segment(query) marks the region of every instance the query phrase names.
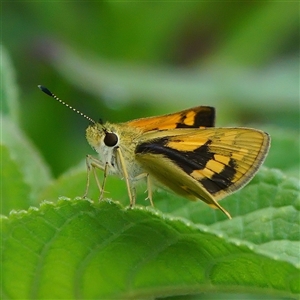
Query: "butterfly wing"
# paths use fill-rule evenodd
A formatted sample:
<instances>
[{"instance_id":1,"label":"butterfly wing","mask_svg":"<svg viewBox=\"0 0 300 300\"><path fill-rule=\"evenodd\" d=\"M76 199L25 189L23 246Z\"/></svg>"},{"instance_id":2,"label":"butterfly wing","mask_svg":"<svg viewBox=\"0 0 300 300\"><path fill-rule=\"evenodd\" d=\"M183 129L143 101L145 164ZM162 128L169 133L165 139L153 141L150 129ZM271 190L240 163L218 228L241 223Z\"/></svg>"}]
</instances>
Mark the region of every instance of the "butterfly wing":
<instances>
[{"instance_id":1,"label":"butterfly wing","mask_svg":"<svg viewBox=\"0 0 300 300\"><path fill-rule=\"evenodd\" d=\"M237 190L246 184L254 175L264 160L269 148L270 139L268 134L257 130L245 128L209 128L200 130L193 129L179 130L175 130L153 133L149 134L136 148L136 158L143 168L158 181L162 183L175 192L193 200L200 199L212 206L220 209L228 215L229 215L216 201Z\"/></svg>"},{"instance_id":2,"label":"butterfly wing","mask_svg":"<svg viewBox=\"0 0 300 300\"><path fill-rule=\"evenodd\" d=\"M139 128L144 132L155 130L167 130L179 128L197 128L214 127L215 117L215 110L213 107L205 106L200 106L193 108L189 109L179 112L171 114L146 118L137 119L132 121L126 122L125 124L132 127Z\"/></svg>"}]
</instances>

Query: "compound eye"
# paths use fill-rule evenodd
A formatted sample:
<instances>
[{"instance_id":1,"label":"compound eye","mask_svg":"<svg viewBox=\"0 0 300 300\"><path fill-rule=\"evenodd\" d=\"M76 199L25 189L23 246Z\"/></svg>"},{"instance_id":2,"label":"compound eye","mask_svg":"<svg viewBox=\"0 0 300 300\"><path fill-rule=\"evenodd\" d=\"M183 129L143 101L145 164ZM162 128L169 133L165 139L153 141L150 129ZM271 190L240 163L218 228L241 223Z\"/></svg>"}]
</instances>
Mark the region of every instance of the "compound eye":
<instances>
[{"instance_id":1,"label":"compound eye","mask_svg":"<svg viewBox=\"0 0 300 300\"><path fill-rule=\"evenodd\" d=\"M104 142L106 146L111 147L115 146L118 142L118 136L114 133L110 133L106 132L105 135Z\"/></svg>"}]
</instances>

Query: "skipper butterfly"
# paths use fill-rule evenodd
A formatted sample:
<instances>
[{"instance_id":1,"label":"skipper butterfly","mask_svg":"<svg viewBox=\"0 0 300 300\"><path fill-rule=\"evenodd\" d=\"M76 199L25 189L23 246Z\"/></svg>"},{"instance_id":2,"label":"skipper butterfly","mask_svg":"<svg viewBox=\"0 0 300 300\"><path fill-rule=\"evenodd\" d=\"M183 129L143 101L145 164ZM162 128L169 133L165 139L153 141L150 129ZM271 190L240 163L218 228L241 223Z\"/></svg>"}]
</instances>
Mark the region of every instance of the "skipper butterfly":
<instances>
[{"instance_id":1,"label":"skipper butterfly","mask_svg":"<svg viewBox=\"0 0 300 300\"><path fill-rule=\"evenodd\" d=\"M200 106L184 110L176 113L139 119L119 124L97 122L63 102L46 88L42 86L38 86L42 91L81 115L91 122L86 131L86 137L89 144L98 153L100 157L87 156L88 175L85 197L88 191L90 170L94 171L97 184L100 191L100 199L102 199L107 175L113 174L125 179L131 207L135 205L135 184L141 180L146 180L149 201L153 206L152 193L152 184L161 185L178 194L193 201L200 199L212 207L219 209L231 219L230 215L217 201L236 191L248 183L255 174L267 155L270 143L270 138L268 134L262 131L250 128L237 127L229 128L214 128L215 108L207 106ZM104 171L104 178L101 186L95 172L96 168Z\"/></svg>"}]
</instances>

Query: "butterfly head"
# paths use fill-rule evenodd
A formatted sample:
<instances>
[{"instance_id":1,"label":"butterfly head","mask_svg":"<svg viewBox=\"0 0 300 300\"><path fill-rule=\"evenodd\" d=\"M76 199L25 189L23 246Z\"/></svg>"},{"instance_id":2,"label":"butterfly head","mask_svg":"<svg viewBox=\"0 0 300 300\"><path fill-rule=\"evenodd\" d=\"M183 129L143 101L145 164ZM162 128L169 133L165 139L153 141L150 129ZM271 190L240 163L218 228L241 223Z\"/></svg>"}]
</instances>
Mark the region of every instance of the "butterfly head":
<instances>
[{"instance_id":1,"label":"butterfly head","mask_svg":"<svg viewBox=\"0 0 300 300\"><path fill-rule=\"evenodd\" d=\"M119 137L117 133L112 129L110 128L109 124L94 123L94 124L89 125L87 129L86 130L86 137L88 142L91 146L93 148L99 153L102 153L107 151L104 149L112 149L116 147L118 147L119 141Z\"/></svg>"}]
</instances>

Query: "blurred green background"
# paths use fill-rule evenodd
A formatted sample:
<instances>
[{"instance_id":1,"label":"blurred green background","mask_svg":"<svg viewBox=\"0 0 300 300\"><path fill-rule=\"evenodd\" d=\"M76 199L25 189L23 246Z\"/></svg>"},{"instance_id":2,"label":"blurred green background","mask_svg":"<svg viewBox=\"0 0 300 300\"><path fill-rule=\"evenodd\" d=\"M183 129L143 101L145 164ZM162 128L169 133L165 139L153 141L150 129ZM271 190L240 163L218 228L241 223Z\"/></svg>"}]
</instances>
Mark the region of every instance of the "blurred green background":
<instances>
[{"instance_id":1,"label":"blurred green background","mask_svg":"<svg viewBox=\"0 0 300 300\"><path fill-rule=\"evenodd\" d=\"M65 101L96 120L100 118L113 122L126 121L134 118L167 113L199 105L211 105L217 108L217 126L252 126L272 133L282 129L282 134L299 131L299 2L267 2L263 1L231 2L107 2L98 1L62 2L2 2L2 42L11 59L15 72L16 85L20 106L16 111L16 120L40 150L56 176L83 159L87 153L94 153L85 140L85 129L88 123L85 119L63 107L39 91L36 85L43 84Z\"/></svg>"}]
</instances>

